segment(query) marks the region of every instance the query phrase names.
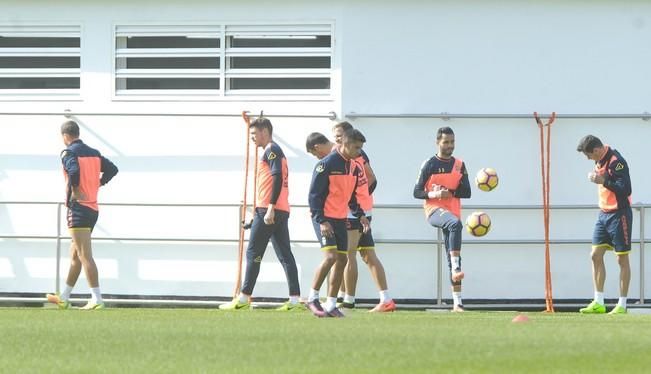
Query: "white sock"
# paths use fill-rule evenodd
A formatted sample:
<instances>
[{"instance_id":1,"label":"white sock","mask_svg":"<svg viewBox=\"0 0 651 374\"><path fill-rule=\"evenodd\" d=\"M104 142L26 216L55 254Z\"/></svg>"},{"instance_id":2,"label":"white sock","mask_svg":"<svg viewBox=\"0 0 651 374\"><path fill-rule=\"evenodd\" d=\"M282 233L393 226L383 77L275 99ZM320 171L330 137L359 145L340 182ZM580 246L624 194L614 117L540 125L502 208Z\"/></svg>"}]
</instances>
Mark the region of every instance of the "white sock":
<instances>
[{"instance_id":1,"label":"white sock","mask_svg":"<svg viewBox=\"0 0 651 374\"><path fill-rule=\"evenodd\" d=\"M310 289L308 298L308 302L311 302L319 299L319 291L314 289Z\"/></svg>"},{"instance_id":2,"label":"white sock","mask_svg":"<svg viewBox=\"0 0 651 374\"><path fill-rule=\"evenodd\" d=\"M239 300L238 300L240 304L247 303L249 302L249 296L242 293L240 293L239 296Z\"/></svg>"},{"instance_id":3,"label":"white sock","mask_svg":"<svg viewBox=\"0 0 651 374\"><path fill-rule=\"evenodd\" d=\"M462 305L461 292L452 292L453 300L453 304L454 306L458 305Z\"/></svg>"},{"instance_id":4,"label":"white sock","mask_svg":"<svg viewBox=\"0 0 651 374\"><path fill-rule=\"evenodd\" d=\"M73 287L70 286L66 284L66 285L63 291L60 296L60 299L64 301L68 301L70 297Z\"/></svg>"},{"instance_id":5,"label":"white sock","mask_svg":"<svg viewBox=\"0 0 651 374\"><path fill-rule=\"evenodd\" d=\"M330 312L335 309L336 305L336 297L327 297L323 307L326 312Z\"/></svg>"},{"instance_id":6,"label":"white sock","mask_svg":"<svg viewBox=\"0 0 651 374\"><path fill-rule=\"evenodd\" d=\"M343 298L343 302L353 304L355 303L355 296L350 296L352 295L345 294L345 296Z\"/></svg>"},{"instance_id":7,"label":"white sock","mask_svg":"<svg viewBox=\"0 0 651 374\"><path fill-rule=\"evenodd\" d=\"M456 272L458 269L459 271L461 267L460 262L460 256L451 256L451 264L452 270Z\"/></svg>"},{"instance_id":8,"label":"white sock","mask_svg":"<svg viewBox=\"0 0 651 374\"><path fill-rule=\"evenodd\" d=\"M619 296L618 305L624 308L627 308L627 297L620 297Z\"/></svg>"},{"instance_id":9,"label":"white sock","mask_svg":"<svg viewBox=\"0 0 651 374\"><path fill-rule=\"evenodd\" d=\"M345 292L344 292L340 290L338 293L338 296L336 297L341 298L343 299L345 296Z\"/></svg>"},{"instance_id":10,"label":"white sock","mask_svg":"<svg viewBox=\"0 0 651 374\"><path fill-rule=\"evenodd\" d=\"M290 296L289 299L289 303L293 305L298 304L299 302L299 296Z\"/></svg>"},{"instance_id":11,"label":"white sock","mask_svg":"<svg viewBox=\"0 0 651 374\"><path fill-rule=\"evenodd\" d=\"M95 288L91 288L91 301L97 304L99 304L103 302L99 286Z\"/></svg>"},{"instance_id":12,"label":"white sock","mask_svg":"<svg viewBox=\"0 0 651 374\"><path fill-rule=\"evenodd\" d=\"M379 292L380 298L380 303L385 303L391 301L392 299L389 295L389 294L388 290L383 290Z\"/></svg>"},{"instance_id":13,"label":"white sock","mask_svg":"<svg viewBox=\"0 0 651 374\"><path fill-rule=\"evenodd\" d=\"M595 301L600 304L603 305L605 304L604 299L604 293L602 292L595 291L594 296L594 301Z\"/></svg>"}]
</instances>

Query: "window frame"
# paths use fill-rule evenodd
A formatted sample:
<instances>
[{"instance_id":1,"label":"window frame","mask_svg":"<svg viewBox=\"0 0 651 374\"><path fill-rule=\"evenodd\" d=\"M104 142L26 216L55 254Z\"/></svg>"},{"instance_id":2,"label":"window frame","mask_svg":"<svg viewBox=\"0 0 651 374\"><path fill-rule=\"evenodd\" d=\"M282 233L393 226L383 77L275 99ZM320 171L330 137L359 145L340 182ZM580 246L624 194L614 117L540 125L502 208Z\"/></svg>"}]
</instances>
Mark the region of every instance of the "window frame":
<instances>
[{"instance_id":1,"label":"window frame","mask_svg":"<svg viewBox=\"0 0 651 374\"><path fill-rule=\"evenodd\" d=\"M309 22L256 22L174 23L140 23L115 22L112 26L112 61L111 84L113 101L296 101L334 101L336 84L335 63L335 28L334 21L311 21ZM205 69L145 69L141 72L118 70L118 58L129 55L125 48L118 48L118 37L123 37L129 32L136 33L140 36L180 36L184 29L189 34L200 35L209 32L216 32L218 28L220 41L219 54L201 54L206 51L184 48L177 54L164 56L175 57L183 57L195 52L197 57L219 57L220 67L208 75ZM316 32L331 37L330 47L325 48L230 48L228 38L234 33L252 35L266 30L267 34L269 29L277 35L302 33L312 35ZM175 70L177 77L211 77L220 79L219 90L139 90L129 93L119 90L118 81L119 77L143 77L150 73L151 77L169 74L171 78L174 74L164 70ZM230 57L252 57L291 57L326 56L330 58L330 69L229 69ZM309 89L287 90L283 89L241 90L229 90L229 78L275 78L299 78L303 77L326 78L330 79L330 89ZM167 52L171 49L163 49L155 52ZM152 55L154 51L146 51Z\"/></svg>"},{"instance_id":2,"label":"window frame","mask_svg":"<svg viewBox=\"0 0 651 374\"><path fill-rule=\"evenodd\" d=\"M0 35L14 37L77 37L79 41L79 47L67 47L49 48L45 47L11 48L0 48L0 56L7 57L78 57L80 62L79 68L0 68L0 78L79 78L79 88L51 89L0 89L0 102L15 101L81 101L83 82L82 78L83 64L82 48L83 24L75 22L44 22L39 25L36 21L20 25L4 23L0 23Z\"/></svg>"}]
</instances>

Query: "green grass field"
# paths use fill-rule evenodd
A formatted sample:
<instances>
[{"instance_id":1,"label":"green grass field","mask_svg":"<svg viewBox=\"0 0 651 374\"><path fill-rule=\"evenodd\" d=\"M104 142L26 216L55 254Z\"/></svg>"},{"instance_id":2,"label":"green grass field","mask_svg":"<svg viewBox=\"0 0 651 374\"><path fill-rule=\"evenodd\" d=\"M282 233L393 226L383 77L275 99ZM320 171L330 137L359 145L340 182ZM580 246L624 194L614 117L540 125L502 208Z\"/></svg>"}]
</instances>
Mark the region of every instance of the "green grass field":
<instances>
[{"instance_id":1,"label":"green grass field","mask_svg":"<svg viewBox=\"0 0 651 374\"><path fill-rule=\"evenodd\" d=\"M512 323L515 312L468 312L462 315L442 312L402 311L390 314L374 315L361 310L350 312L345 319L317 319L309 313L285 313L266 310L232 312L204 309L114 309L90 312L33 308L1 308L0 313L0 372L110 372L114 373L131 372L229 372L246 373L269 372L356 372L493 372L500 373L527 372L606 372L623 373L651 371L651 315L596 316L562 313L551 315L529 312L530 322Z\"/></svg>"}]
</instances>

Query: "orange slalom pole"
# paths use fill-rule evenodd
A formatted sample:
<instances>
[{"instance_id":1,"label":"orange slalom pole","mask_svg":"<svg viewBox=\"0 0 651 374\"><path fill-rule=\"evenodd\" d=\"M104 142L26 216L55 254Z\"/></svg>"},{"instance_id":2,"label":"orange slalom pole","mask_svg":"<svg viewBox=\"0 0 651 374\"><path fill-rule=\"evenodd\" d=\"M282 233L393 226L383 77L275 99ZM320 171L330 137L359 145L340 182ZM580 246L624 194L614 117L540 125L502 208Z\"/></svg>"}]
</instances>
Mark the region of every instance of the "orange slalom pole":
<instances>
[{"instance_id":1,"label":"orange slalom pole","mask_svg":"<svg viewBox=\"0 0 651 374\"><path fill-rule=\"evenodd\" d=\"M551 126L554 121L556 116L555 112L552 113L551 117L547 123L543 123L539 117L537 112L534 112L534 117L538 125L540 132L540 145L541 167L543 202L544 229L545 243L545 290L546 312L554 312L553 303L550 251L549 226L550 224L550 164L551 142ZM545 137L543 129L546 125L547 129L547 141L545 147Z\"/></svg>"},{"instance_id":2,"label":"orange slalom pole","mask_svg":"<svg viewBox=\"0 0 651 374\"><path fill-rule=\"evenodd\" d=\"M250 142L249 131L250 119L246 111L242 111L242 116L245 123L245 134L246 140L244 172L244 185L242 203L240 213L241 222L239 222L240 228L238 246L237 273L234 293L234 297L238 297L241 290L242 272L242 268L244 248L245 226L246 218L248 190L248 176L250 161Z\"/></svg>"}]
</instances>

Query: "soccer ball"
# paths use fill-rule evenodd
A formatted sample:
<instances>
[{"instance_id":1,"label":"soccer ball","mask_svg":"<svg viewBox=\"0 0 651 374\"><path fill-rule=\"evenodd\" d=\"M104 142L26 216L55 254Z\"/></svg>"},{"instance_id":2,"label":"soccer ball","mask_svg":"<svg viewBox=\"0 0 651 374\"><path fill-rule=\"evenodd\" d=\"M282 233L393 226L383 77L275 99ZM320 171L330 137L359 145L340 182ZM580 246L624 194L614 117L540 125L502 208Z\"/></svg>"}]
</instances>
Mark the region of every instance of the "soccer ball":
<instances>
[{"instance_id":1,"label":"soccer ball","mask_svg":"<svg viewBox=\"0 0 651 374\"><path fill-rule=\"evenodd\" d=\"M497 174L495 170L491 168L481 168L477 173L475 178L475 182L477 186L480 190L488 192L494 190L498 185L499 179Z\"/></svg>"},{"instance_id":2,"label":"soccer ball","mask_svg":"<svg viewBox=\"0 0 651 374\"><path fill-rule=\"evenodd\" d=\"M477 237L481 237L485 235L490 231L491 223L491 219L486 213L482 212L473 212L467 217L466 222L466 228L468 232L472 235Z\"/></svg>"}]
</instances>

